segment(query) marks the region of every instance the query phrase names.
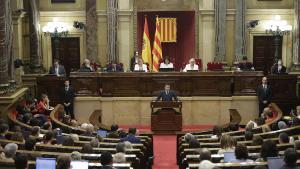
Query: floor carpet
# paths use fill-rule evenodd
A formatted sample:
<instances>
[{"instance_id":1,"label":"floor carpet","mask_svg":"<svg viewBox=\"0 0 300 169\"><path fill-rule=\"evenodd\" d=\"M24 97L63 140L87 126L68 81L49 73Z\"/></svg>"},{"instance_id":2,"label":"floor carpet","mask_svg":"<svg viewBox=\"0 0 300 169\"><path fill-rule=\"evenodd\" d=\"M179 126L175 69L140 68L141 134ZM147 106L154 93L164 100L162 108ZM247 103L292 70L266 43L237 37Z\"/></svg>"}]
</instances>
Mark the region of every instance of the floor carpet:
<instances>
[{"instance_id":1,"label":"floor carpet","mask_svg":"<svg viewBox=\"0 0 300 169\"><path fill-rule=\"evenodd\" d=\"M178 169L178 167L176 163L176 136L174 135L154 135L153 140L154 138L154 163L152 168L155 169Z\"/></svg>"}]
</instances>

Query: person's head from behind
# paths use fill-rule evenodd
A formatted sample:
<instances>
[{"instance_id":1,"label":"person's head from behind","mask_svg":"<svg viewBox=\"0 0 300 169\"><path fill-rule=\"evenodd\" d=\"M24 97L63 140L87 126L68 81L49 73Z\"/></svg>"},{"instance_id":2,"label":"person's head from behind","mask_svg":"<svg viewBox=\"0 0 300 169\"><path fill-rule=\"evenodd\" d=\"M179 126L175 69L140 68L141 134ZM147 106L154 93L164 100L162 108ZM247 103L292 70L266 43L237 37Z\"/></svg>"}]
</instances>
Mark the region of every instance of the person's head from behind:
<instances>
[{"instance_id":1,"label":"person's head from behind","mask_svg":"<svg viewBox=\"0 0 300 169\"><path fill-rule=\"evenodd\" d=\"M287 133L283 132L279 134L278 139L279 137L279 142L280 144L289 143L289 137Z\"/></svg>"},{"instance_id":2,"label":"person's head from behind","mask_svg":"<svg viewBox=\"0 0 300 169\"><path fill-rule=\"evenodd\" d=\"M236 143L235 139L231 136L229 135L222 135L220 141L220 147L223 149L233 149L235 147Z\"/></svg>"},{"instance_id":3,"label":"person's head from behind","mask_svg":"<svg viewBox=\"0 0 300 169\"><path fill-rule=\"evenodd\" d=\"M294 140L294 149L298 151L299 149L300 151L300 140L296 140L295 142Z\"/></svg>"},{"instance_id":4,"label":"person's head from behind","mask_svg":"<svg viewBox=\"0 0 300 169\"><path fill-rule=\"evenodd\" d=\"M243 144L237 144L235 148L235 153L236 159L241 160L247 160L248 158L248 151L247 147Z\"/></svg>"},{"instance_id":5,"label":"person's head from behind","mask_svg":"<svg viewBox=\"0 0 300 169\"><path fill-rule=\"evenodd\" d=\"M121 142L119 142L116 146L116 152L119 153L120 152L125 153L126 152L125 143Z\"/></svg>"},{"instance_id":6,"label":"person's head from behind","mask_svg":"<svg viewBox=\"0 0 300 169\"><path fill-rule=\"evenodd\" d=\"M238 131L239 129L239 128L238 124L234 123L230 123L228 128L229 128L230 131Z\"/></svg>"},{"instance_id":7,"label":"person's head from behind","mask_svg":"<svg viewBox=\"0 0 300 169\"><path fill-rule=\"evenodd\" d=\"M44 123L42 128L45 130L52 130L52 126L51 122L47 122L45 123Z\"/></svg>"},{"instance_id":8,"label":"person's head from behind","mask_svg":"<svg viewBox=\"0 0 300 169\"><path fill-rule=\"evenodd\" d=\"M54 138L54 133L52 131L48 131L43 137L43 142L44 144L51 143L52 143L52 142Z\"/></svg>"},{"instance_id":9,"label":"person's head from behind","mask_svg":"<svg viewBox=\"0 0 300 169\"><path fill-rule=\"evenodd\" d=\"M97 138L93 138L90 142L90 145L94 148L98 148L99 146L99 140Z\"/></svg>"},{"instance_id":10,"label":"person's head from behind","mask_svg":"<svg viewBox=\"0 0 300 169\"><path fill-rule=\"evenodd\" d=\"M291 167L295 167L296 165L298 155L296 150L295 152L295 149L291 148L289 148L285 150L284 155L284 159L286 166Z\"/></svg>"},{"instance_id":11,"label":"person's head from behind","mask_svg":"<svg viewBox=\"0 0 300 169\"><path fill-rule=\"evenodd\" d=\"M189 143L189 148L192 149L196 149L201 147L200 144L200 142L198 140L194 139L192 139Z\"/></svg>"},{"instance_id":12,"label":"person's head from behind","mask_svg":"<svg viewBox=\"0 0 300 169\"><path fill-rule=\"evenodd\" d=\"M253 146L259 146L263 144L263 142L264 142L262 137L260 136L253 136L252 145Z\"/></svg>"},{"instance_id":13,"label":"person's head from behind","mask_svg":"<svg viewBox=\"0 0 300 169\"><path fill-rule=\"evenodd\" d=\"M276 143L272 140L266 140L262 145L260 155L261 155L261 159L262 158L266 161L268 157L277 157L278 155L278 151L276 145Z\"/></svg>"},{"instance_id":14,"label":"person's head from behind","mask_svg":"<svg viewBox=\"0 0 300 169\"><path fill-rule=\"evenodd\" d=\"M170 91L170 84L165 84L164 88L166 92L167 91Z\"/></svg>"},{"instance_id":15,"label":"person's head from behind","mask_svg":"<svg viewBox=\"0 0 300 169\"><path fill-rule=\"evenodd\" d=\"M23 134L20 132L16 132L11 136L11 140L21 142L25 141L24 140Z\"/></svg>"},{"instance_id":16,"label":"person's head from behind","mask_svg":"<svg viewBox=\"0 0 300 169\"><path fill-rule=\"evenodd\" d=\"M278 124L278 128L279 130L286 129L288 127L286 123L283 121L279 121Z\"/></svg>"},{"instance_id":17,"label":"person's head from behind","mask_svg":"<svg viewBox=\"0 0 300 169\"><path fill-rule=\"evenodd\" d=\"M195 136L190 133L186 133L184 136L184 139L186 143L188 143L192 140L195 139Z\"/></svg>"},{"instance_id":18,"label":"person's head from behind","mask_svg":"<svg viewBox=\"0 0 300 169\"><path fill-rule=\"evenodd\" d=\"M118 130L119 128L120 127L116 124L112 124L114 125L111 125L111 132L114 132Z\"/></svg>"},{"instance_id":19,"label":"person's head from behind","mask_svg":"<svg viewBox=\"0 0 300 169\"><path fill-rule=\"evenodd\" d=\"M245 140L248 141L253 140L253 133L250 131L245 131Z\"/></svg>"},{"instance_id":20,"label":"person's head from behind","mask_svg":"<svg viewBox=\"0 0 300 169\"><path fill-rule=\"evenodd\" d=\"M132 135L136 135L136 131L137 132L136 128L130 128L129 127L128 134Z\"/></svg>"},{"instance_id":21,"label":"person's head from behind","mask_svg":"<svg viewBox=\"0 0 300 169\"><path fill-rule=\"evenodd\" d=\"M26 138L25 145L24 146L25 150L32 151L35 149L36 141L36 140L32 138L28 138L27 140Z\"/></svg>"},{"instance_id":22,"label":"person's head from behind","mask_svg":"<svg viewBox=\"0 0 300 169\"><path fill-rule=\"evenodd\" d=\"M65 136L63 137L63 141L62 145L65 146L74 146L74 141L71 136Z\"/></svg>"},{"instance_id":23,"label":"person's head from behind","mask_svg":"<svg viewBox=\"0 0 300 169\"><path fill-rule=\"evenodd\" d=\"M39 126L35 126L33 127L32 127L31 131L31 135L34 136L38 137L40 133L40 127Z\"/></svg>"},{"instance_id":24,"label":"person's head from behind","mask_svg":"<svg viewBox=\"0 0 300 169\"><path fill-rule=\"evenodd\" d=\"M41 94L41 100L45 102L48 101L48 96L45 94Z\"/></svg>"},{"instance_id":25,"label":"person's head from behind","mask_svg":"<svg viewBox=\"0 0 300 169\"><path fill-rule=\"evenodd\" d=\"M211 158L211 154L210 150L206 148L202 148L199 153L200 153L200 158L199 156L200 161L207 160L209 160L210 162Z\"/></svg>"},{"instance_id":26,"label":"person's head from behind","mask_svg":"<svg viewBox=\"0 0 300 169\"><path fill-rule=\"evenodd\" d=\"M81 153L80 153L77 151L73 151L71 154L71 160L78 161L79 161L83 158L81 158Z\"/></svg>"},{"instance_id":27,"label":"person's head from behind","mask_svg":"<svg viewBox=\"0 0 300 169\"><path fill-rule=\"evenodd\" d=\"M213 127L212 134L218 136L219 138L222 134L222 127L216 125L216 126Z\"/></svg>"},{"instance_id":28,"label":"person's head from behind","mask_svg":"<svg viewBox=\"0 0 300 169\"><path fill-rule=\"evenodd\" d=\"M70 169L71 167L71 163L70 165L71 161L71 157L66 155L60 155L59 157L58 155L57 162L57 168L55 169Z\"/></svg>"},{"instance_id":29,"label":"person's head from behind","mask_svg":"<svg viewBox=\"0 0 300 169\"><path fill-rule=\"evenodd\" d=\"M9 127L6 123L2 123L1 125L0 123L0 135L5 135L8 131Z\"/></svg>"},{"instance_id":30,"label":"person's head from behind","mask_svg":"<svg viewBox=\"0 0 300 169\"><path fill-rule=\"evenodd\" d=\"M133 149L132 143L128 141L126 141L124 142L125 146L125 150L128 150Z\"/></svg>"},{"instance_id":31,"label":"person's head from behind","mask_svg":"<svg viewBox=\"0 0 300 169\"><path fill-rule=\"evenodd\" d=\"M107 166L112 165L113 161L113 157L112 157L111 153L107 152L103 152L105 153L102 153L100 159L102 166Z\"/></svg>"},{"instance_id":32,"label":"person's head from behind","mask_svg":"<svg viewBox=\"0 0 300 169\"><path fill-rule=\"evenodd\" d=\"M6 158L14 158L16 154L16 152L18 149L18 148L17 144L13 143L8 143L4 148L4 153Z\"/></svg>"},{"instance_id":33,"label":"person's head from behind","mask_svg":"<svg viewBox=\"0 0 300 169\"><path fill-rule=\"evenodd\" d=\"M81 153L86 154L92 154L93 152L93 146L92 148L91 144L84 144L82 148Z\"/></svg>"},{"instance_id":34,"label":"person's head from behind","mask_svg":"<svg viewBox=\"0 0 300 169\"><path fill-rule=\"evenodd\" d=\"M18 169L27 169L28 167L28 158L27 154L17 154L15 158L14 157L15 168Z\"/></svg>"}]
</instances>

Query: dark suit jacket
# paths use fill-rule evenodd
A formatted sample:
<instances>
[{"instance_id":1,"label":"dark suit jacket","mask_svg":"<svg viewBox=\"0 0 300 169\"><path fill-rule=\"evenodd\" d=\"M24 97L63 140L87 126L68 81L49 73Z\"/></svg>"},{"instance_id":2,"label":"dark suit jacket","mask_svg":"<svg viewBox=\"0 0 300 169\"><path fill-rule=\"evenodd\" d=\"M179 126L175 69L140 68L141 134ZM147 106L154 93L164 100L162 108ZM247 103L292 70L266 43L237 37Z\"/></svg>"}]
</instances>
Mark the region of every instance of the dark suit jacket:
<instances>
[{"instance_id":1,"label":"dark suit jacket","mask_svg":"<svg viewBox=\"0 0 300 169\"><path fill-rule=\"evenodd\" d=\"M265 100L269 102L271 101L272 93L270 84L269 86L268 84L266 89L264 89L262 85L259 85L257 89L257 95L259 99L259 102L263 102Z\"/></svg>"},{"instance_id":2,"label":"dark suit jacket","mask_svg":"<svg viewBox=\"0 0 300 169\"><path fill-rule=\"evenodd\" d=\"M167 95L165 91L161 91L161 92L157 98L156 101L160 101L158 100L162 99L162 101L173 101L173 99L177 101L178 99L176 93L173 91L169 91L169 92Z\"/></svg>"},{"instance_id":3,"label":"dark suit jacket","mask_svg":"<svg viewBox=\"0 0 300 169\"><path fill-rule=\"evenodd\" d=\"M71 103L72 105L75 96L75 92L73 88L70 86L67 92L65 89L65 87L61 89L61 97L64 103Z\"/></svg>"},{"instance_id":4,"label":"dark suit jacket","mask_svg":"<svg viewBox=\"0 0 300 169\"><path fill-rule=\"evenodd\" d=\"M130 70L133 71L134 71L135 64L136 64L135 60L136 60L135 56L131 58L130 65Z\"/></svg>"},{"instance_id":5,"label":"dark suit jacket","mask_svg":"<svg viewBox=\"0 0 300 169\"><path fill-rule=\"evenodd\" d=\"M94 72L94 70L89 68L90 67L82 66L79 70L79 72Z\"/></svg>"},{"instance_id":6,"label":"dark suit jacket","mask_svg":"<svg viewBox=\"0 0 300 169\"><path fill-rule=\"evenodd\" d=\"M286 68L287 67L283 66L282 67L278 72L278 65L276 64L277 65L273 66L272 70L272 74L286 74Z\"/></svg>"},{"instance_id":7,"label":"dark suit jacket","mask_svg":"<svg viewBox=\"0 0 300 169\"><path fill-rule=\"evenodd\" d=\"M58 70L58 74L64 76L66 74L64 66L60 65L59 64ZM56 74L55 69L55 67L50 67L49 74Z\"/></svg>"},{"instance_id":8,"label":"dark suit jacket","mask_svg":"<svg viewBox=\"0 0 300 169\"><path fill-rule=\"evenodd\" d=\"M239 66L240 70L248 71L251 70L251 69L253 66L251 62L248 62L244 63L239 63L238 68Z\"/></svg>"}]
</instances>

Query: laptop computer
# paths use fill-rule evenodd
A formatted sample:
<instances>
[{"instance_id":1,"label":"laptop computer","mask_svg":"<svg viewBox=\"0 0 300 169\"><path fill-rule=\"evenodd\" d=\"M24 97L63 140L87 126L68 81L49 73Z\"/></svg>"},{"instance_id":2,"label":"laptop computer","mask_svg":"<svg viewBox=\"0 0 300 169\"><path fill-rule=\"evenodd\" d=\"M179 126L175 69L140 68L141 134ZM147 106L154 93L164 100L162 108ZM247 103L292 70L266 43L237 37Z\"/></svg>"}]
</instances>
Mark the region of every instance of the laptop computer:
<instances>
[{"instance_id":1,"label":"laptop computer","mask_svg":"<svg viewBox=\"0 0 300 169\"><path fill-rule=\"evenodd\" d=\"M226 163L231 162L236 160L235 153L233 152L224 152L224 162Z\"/></svg>"},{"instance_id":2,"label":"laptop computer","mask_svg":"<svg viewBox=\"0 0 300 169\"><path fill-rule=\"evenodd\" d=\"M74 169L88 169L89 165L88 161L71 161L71 168Z\"/></svg>"},{"instance_id":3,"label":"laptop computer","mask_svg":"<svg viewBox=\"0 0 300 169\"><path fill-rule=\"evenodd\" d=\"M268 168L271 169L279 169L284 165L284 161L282 157L269 157L267 158Z\"/></svg>"},{"instance_id":4,"label":"laptop computer","mask_svg":"<svg viewBox=\"0 0 300 169\"><path fill-rule=\"evenodd\" d=\"M159 71L162 72L170 72L174 71L174 68L159 68Z\"/></svg>"},{"instance_id":5,"label":"laptop computer","mask_svg":"<svg viewBox=\"0 0 300 169\"><path fill-rule=\"evenodd\" d=\"M103 137L101 138L105 138L106 137L108 132L106 130L102 130L101 129L97 130L97 135Z\"/></svg>"},{"instance_id":6,"label":"laptop computer","mask_svg":"<svg viewBox=\"0 0 300 169\"><path fill-rule=\"evenodd\" d=\"M56 169L56 159L54 158L37 158L36 161L36 169Z\"/></svg>"}]
</instances>

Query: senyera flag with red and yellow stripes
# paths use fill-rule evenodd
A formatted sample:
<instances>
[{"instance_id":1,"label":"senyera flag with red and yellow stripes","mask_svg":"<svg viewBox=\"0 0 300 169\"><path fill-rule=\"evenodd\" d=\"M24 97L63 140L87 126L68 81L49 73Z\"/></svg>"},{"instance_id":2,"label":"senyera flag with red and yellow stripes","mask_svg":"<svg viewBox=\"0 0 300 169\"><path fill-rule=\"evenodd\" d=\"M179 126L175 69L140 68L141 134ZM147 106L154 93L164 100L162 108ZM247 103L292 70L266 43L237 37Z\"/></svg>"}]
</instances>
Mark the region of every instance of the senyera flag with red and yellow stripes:
<instances>
[{"instance_id":1,"label":"senyera flag with red and yellow stripes","mask_svg":"<svg viewBox=\"0 0 300 169\"><path fill-rule=\"evenodd\" d=\"M159 18L160 31L161 35L161 42L176 42L177 40L177 22L176 18Z\"/></svg>"},{"instance_id":2,"label":"senyera flag with red and yellow stripes","mask_svg":"<svg viewBox=\"0 0 300 169\"><path fill-rule=\"evenodd\" d=\"M154 40L152 52L153 58L153 70L154 72L158 72L159 68L159 63L162 58L162 52L161 39L160 28L159 19L157 16L156 21L156 28Z\"/></svg>"}]
</instances>

